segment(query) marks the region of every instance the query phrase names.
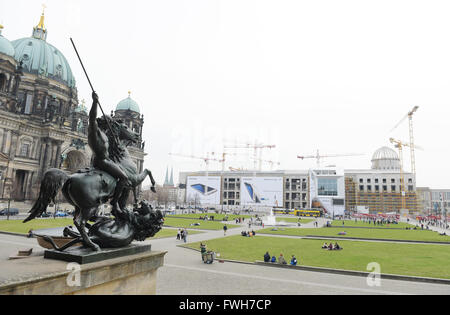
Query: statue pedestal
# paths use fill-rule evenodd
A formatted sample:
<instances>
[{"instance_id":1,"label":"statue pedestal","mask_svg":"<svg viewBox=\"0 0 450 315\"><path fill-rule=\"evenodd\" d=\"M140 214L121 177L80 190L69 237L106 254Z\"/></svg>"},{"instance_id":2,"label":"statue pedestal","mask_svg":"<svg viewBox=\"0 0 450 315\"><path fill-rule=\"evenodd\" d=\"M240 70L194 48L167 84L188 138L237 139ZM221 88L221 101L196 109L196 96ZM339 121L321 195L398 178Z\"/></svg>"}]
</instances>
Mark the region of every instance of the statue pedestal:
<instances>
[{"instance_id":1,"label":"statue pedestal","mask_svg":"<svg viewBox=\"0 0 450 315\"><path fill-rule=\"evenodd\" d=\"M136 254L84 264L71 263L50 259L44 259L43 254L22 260L10 260L2 263L0 271L0 295L130 295L156 295L156 281L157 269L163 265L166 252L145 251Z\"/></svg>"},{"instance_id":2,"label":"statue pedestal","mask_svg":"<svg viewBox=\"0 0 450 315\"><path fill-rule=\"evenodd\" d=\"M50 259L54 259L63 261L68 262L74 262L82 265L102 261L110 259L142 253L151 251L151 245L136 245L132 244L124 248L114 249L103 249L97 253L93 251L89 248L79 246L81 247L70 248L63 252L58 251L54 250L46 250L44 254L44 258Z\"/></svg>"}]
</instances>

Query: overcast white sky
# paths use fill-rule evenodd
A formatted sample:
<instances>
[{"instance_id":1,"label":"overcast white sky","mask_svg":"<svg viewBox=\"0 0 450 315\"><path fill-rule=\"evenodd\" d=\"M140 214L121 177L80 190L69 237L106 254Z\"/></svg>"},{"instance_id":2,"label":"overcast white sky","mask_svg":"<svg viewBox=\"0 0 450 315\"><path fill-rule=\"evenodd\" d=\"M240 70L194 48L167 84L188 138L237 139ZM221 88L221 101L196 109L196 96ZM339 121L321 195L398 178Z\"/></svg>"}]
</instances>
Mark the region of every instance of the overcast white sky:
<instances>
[{"instance_id":1,"label":"overcast white sky","mask_svg":"<svg viewBox=\"0 0 450 315\"><path fill-rule=\"evenodd\" d=\"M110 112L131 91L145 117L144 135L148 155L145 166L153 171L159 183L164 181L166 166L173 166L176 179L179 171L205 169L202 161L168 156L169 152L203 156L208 152L221 153L224 139L234 142L258 141L278 146L275 150L265 152L264 159L279 161L281 169L307 169L316 165L315 159L300 161L296 156L313 154L319 149L322 154L362 153L366 155L325 160L324 165L333 164L346 169L370 168L372 153L381 146L393 147L389 142L390 136L409 141L407 120L393 133L388 132L416 105L421 107L414 117L416 144L423 147L424 151L417 151L417 185L435 188L450 188L449 146L450 82L450 1L382 1L315 1L211 0L105 1L17 0L0 2L0 23L4 25L3 35L10 40L31 36L33 26L37 25L43 1L47 6L45 22L48 32L47 41L61 50L68 60L76 77L80 100L84 98L90 102L90 89L68 38L73 37L106 112ZM226 167L250 167L254 164L245 156L232 158ZM409 150L404 150L405 170L410 170ZM220 163L211 163L210 169L221 169Z\"/></svg>"}]
</instances>

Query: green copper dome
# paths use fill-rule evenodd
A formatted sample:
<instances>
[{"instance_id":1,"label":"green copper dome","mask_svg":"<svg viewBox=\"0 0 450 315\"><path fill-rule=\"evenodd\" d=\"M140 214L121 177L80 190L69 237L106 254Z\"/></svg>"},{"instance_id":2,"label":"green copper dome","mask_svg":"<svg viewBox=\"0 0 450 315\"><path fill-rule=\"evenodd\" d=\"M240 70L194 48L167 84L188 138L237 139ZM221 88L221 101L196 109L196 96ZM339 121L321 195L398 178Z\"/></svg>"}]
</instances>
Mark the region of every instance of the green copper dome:
<instances>
[{"instance_id":1,"label":"green copper dome","mask_svg":"<svg viewBox=\"0 0 450 315\"><path fill-rule=\"evenodd\" d=\"M116 106L116 111L119 110L130 110L136 112L136 113L140 113L140 109L138 104L132 99L131 98L129 94L128 98L125 99L118 103L117 108Z\"/></svg>"},{"instance_id":2,"label":"green copper dome","mask_svg":"<svg viewBox=\"0 0 450 315\"><path fill-rule=\"evenodd\" d=\"M34 27L32 37L19 39L12 42L15 52L14 58L19 62L22 62L23 71L58 81L65 84L71 88L75 88L75 80L71 69L64 55L56 48L52 45L46 42L47 34L47 30L44 25L44 14L42 14L41 19L38 26Z\"/></svg>"},{"instance_id":3,"label":"green copper dome","mask_svg":"<svg viewBox=\"0 0 450 315\"><path fill-rule=\"evenodd\" d=\"M29 73L43 76L63 83L72 88L75 87L75 80L71 69L64 55L56 48L42 39L32 38L23 38L11 42L15 50L15 59L19 62L23 62L22 66L24 71Z\"/></svg>"},{"instance_id":4,"label":"green copper dome","mask_svg":"<svg viewBox=\"0 0 450 315\"><path fill-rule=\"evenodd\" d=\"M2 36L1 31L2 33L3 26L0 25L0 54L3 54L12 57L14 57L15 53L14 47L13 46L9 40Z\"/></svg>"}]
</instances>

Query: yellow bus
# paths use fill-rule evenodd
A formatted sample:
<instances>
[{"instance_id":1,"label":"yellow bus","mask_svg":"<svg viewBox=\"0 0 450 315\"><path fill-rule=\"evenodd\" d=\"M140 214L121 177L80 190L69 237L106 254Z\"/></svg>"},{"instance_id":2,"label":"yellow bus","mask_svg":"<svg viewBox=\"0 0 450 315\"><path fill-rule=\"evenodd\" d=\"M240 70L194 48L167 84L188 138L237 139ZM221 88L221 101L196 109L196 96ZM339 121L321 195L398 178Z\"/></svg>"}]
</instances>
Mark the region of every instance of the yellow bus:
<instances>
[{"instance_id":1,"label":"yellow bus","mask_svg":"<svg viewBox=\"0 0 450 315\"><path fill-rule=\"evenodd\" d=\"M322 215L322 211L318 210L294 210L294 214L295 216L306 217L321 217Z\"/></svg>"},{"instance_id":2,"label":"yellow bus","mask_svg":"<svg viewBox=\"0 0 450 315\"><path fill-rule=\"evenodd\" d=\"M295 211L293 210L284 209L280 208L273 208L273 214L276 215L295 215Z\"/></svg>"}]
</instances>

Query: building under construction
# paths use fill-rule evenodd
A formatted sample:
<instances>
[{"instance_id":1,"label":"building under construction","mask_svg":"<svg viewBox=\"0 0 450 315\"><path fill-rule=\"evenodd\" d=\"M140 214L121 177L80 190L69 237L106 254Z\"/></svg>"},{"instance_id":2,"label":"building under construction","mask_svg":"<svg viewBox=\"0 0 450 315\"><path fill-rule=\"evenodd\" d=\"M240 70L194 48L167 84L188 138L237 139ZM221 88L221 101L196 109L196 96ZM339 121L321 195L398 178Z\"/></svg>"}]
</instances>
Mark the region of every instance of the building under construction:
<instances>
[{"instance_id":1,"label":"building under construction","mask_svg":"<svg viewBox=\"0 0 450 315\"><path fill-rule=\"evenodd\" d=\"M395 151L387 147L383 147L375 152L372 159L372 166L370 170L345 170L346 194L346 209L350 211L362 211L367 210L371 212L398 212L402 209L407 209L412 212L416 212L420 210L416 192L416 184L412 173L403 173L403 177L401 170L400 159Z\"/></svg>"},{"instance_id":2,"label":"building under construction","mask_svg":"<svg viewBox=\"0 0 450 315\"><path fill-rule=\"evenodd\" d=\"M329 213L339 214L344 210L358 212L382 213L399 212L404 208L414 213L423 211L416 189L415 176L411 173L403 172L401 168L401 161L397 153L392 148L384 147L377 150L372 157L372 165L370 169L360 169L339 171L335 168L320 168L301 171L248 171L238 170L234 171L184 172L180 173L180 182L185 190L185 202L199 204L206 206L221 205L230 209L263 206L278 207L288 209L294 209L321 208Z\"/></svg>"}]
</instances>

